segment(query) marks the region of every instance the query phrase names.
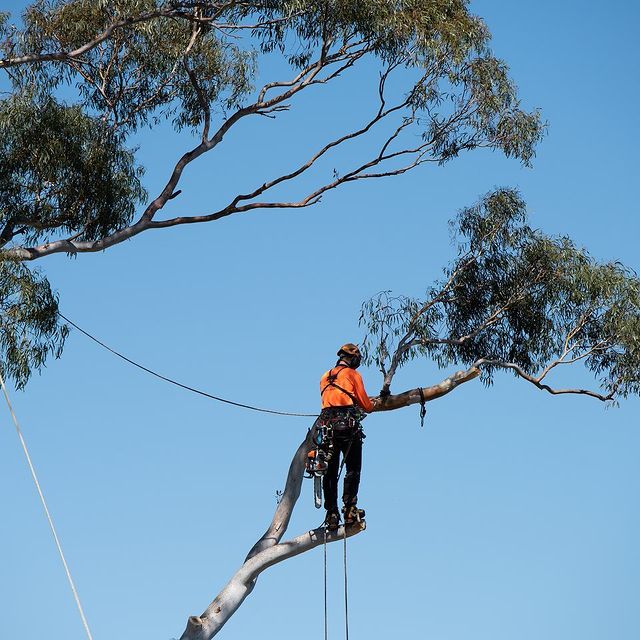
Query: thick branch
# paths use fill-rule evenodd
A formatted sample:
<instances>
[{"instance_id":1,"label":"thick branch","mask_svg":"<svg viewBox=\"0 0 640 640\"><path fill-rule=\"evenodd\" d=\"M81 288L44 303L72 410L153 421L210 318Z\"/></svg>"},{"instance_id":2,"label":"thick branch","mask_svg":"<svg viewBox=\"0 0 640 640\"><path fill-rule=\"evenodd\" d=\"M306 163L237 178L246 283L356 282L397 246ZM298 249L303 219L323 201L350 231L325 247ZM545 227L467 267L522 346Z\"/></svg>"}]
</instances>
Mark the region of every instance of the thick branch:
<instances>
[{"instance_id":1,"label":"thick branch","mask_svg":"<svg viewBox=\"0 0 640 640\"><path fill-rule=\"evenodd\" d=\"M313 437L315 433L315 425L314 425L298 448L291 462L283 492L270 525L261 538L257 541L248 554L245 561L271 546L279 543L288 526L292 513L301 491L307 453L313 447Z\"/></svg>"},{"instance_id":2,"label":"thick branch","mask_svg":"<svg viewBox=\"0 0 640 640\"><path fill-rule=\"evenodd\" d=\"M208 640L217 634L254 588L258 576L270 566L315 548L324 542L325 529L321 527L285 542L281 542L301 490L307 453L312 448L315 434L315 423L296 451L290 465L284 490L273 519L267 530L250 550L243 564L226 585L201 615L190 617L180 640ZM480 370L472 368L467 371L459 371L438 384L423 389L425 400L433 400L448 393L461 384L478 376ZM396 409L420 402L420 391L415 389L401 394L389 396L384 399L372 398L375 411L384 411ZM334 532L326 532L328 543L352 536L364 530L365 522Z\"/></svg>"},{"instance_id":3,"label":"thick branch","mask_svg":"<svg viewBox=\"0 0 640 640\"><path fill-rule=\"evenodd\" d=\"M340 527L337 531L331 532L322 527L312 530L293 539L267 548L246 561L201 616L191 616L180 640L208 640L217 634L254 588L258 576L269 567L315 548L324 543L326 535L326 543L332 543L356 535L365 529L365 523L361 522L348 527Z\"/></svg>"},{"instance_id":4,"label":"thick branch","mask_svg":"<svg viewBox=\"0 0 640 640\"><path fill-rule=\"evenodd\" d=\"M469 369L456 372L438 384L422 388L422 395L426 401L434 400L448 394L460 385L473 379L480 375L480 371L476 365ZM371 399L374 405L373 411L389 411L420 403L422 400L420 389L416 388L396 395L391 395L384 397L372 397Z\"/></svg>"},{"instance_id":5,"label":"thick branch","mask_svg":"<svg viewBox=\"0 0 640 640\"><path fill-rule=\"evenodd\" d=\"M322 527L308 532L286 542L280 542L288 526L295 505L300 494L307 453L312 447L315 430L315 424L298 448L291 462L284 490L273 519L267 530L250 550L242 566L201 615L191 617L180 640L208 640L217 634L253 589L259 574L271 566L312 549L323 543L325 539L325 531ZM326 532L327 543L343 539L345 535L349 538L365 529L363 523L333 532Z\"/></svg>"}]
</instances>

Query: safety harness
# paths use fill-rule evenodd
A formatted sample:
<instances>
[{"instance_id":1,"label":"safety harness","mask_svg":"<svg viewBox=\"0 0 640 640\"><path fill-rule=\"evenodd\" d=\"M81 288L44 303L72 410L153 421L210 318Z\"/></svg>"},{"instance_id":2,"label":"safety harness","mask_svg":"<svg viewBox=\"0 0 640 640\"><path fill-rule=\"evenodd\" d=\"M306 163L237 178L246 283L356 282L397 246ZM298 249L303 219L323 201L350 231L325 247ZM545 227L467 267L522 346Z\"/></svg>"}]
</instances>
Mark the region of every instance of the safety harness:
<instances>
[{"instance_id":1,"label":"safety harness","mask_svg":"<svg viewBox=\"0 0 640 640\"><path fill-rule=\"evenodd\" d=\"M335 367L329 371L329 374L327 378L327 383L321 391L321 398L329 387L333 387L337 389L349 397L352 401L354 405L357 405L357 399L353 394L336 383L337 378L339 374L342 369L349 368L347 365L340 364ZM334 369L338 369L337 373L333 373Z\"/></svg>"}]
</instances>

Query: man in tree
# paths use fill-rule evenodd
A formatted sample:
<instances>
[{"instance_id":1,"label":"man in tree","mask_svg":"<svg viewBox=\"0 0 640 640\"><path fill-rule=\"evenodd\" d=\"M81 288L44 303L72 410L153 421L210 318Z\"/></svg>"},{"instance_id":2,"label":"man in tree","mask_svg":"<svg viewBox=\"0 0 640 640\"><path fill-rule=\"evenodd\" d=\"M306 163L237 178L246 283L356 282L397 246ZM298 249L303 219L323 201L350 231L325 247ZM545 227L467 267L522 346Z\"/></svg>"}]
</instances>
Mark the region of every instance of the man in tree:
<instances>
[{"instance_id":1,"label":"man in tree","mask_svg":"<svg viewBox=\"0 0 640 640\"><path fill-rule=\"evenodd\" d=\"M358 345L347 343L337 351L338 359L335 367L324 373L320 382L322 409L319 422L327 428L326 440L322 445L328 449L328 466L324 479L324 494L325 508L327 512L325 522L329 530L337 530L340 520L337 504L337 498L340 454L346 469L343 491L343 511L345 524L352 524L364 516L364 511L357 508L357 495L359 486L362 460L362 445L364 436L361 425L363 411L367 413L373 411L373 405L365 390L362 378L356 370L360 365L362 358Z\"/></svg>"}]
</instances>

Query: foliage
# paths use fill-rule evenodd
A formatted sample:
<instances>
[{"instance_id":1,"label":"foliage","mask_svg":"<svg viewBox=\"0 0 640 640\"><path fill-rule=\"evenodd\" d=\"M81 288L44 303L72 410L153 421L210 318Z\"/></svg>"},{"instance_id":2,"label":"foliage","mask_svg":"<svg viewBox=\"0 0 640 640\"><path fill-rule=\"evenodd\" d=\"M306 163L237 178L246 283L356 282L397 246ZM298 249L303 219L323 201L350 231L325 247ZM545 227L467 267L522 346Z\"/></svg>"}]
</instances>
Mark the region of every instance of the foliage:
<instances>
[{"instance_id":1,"label":"foliage","mask_svg":"<svg viewBox=\"0 0 640 640\"><path fill-rule=\"evenodd\" d=\"M22 388L28 380L33 370L40 370L49 355L60 356L68 331L67 325L58 324L58 301L45 278L18 262L10 260L2 260L0 266L0 369L4 378L11 377L18 388Z\"/></svg>"},{"instance_id":2,"label":"foliage","mask_svg":"<svg viewBox=\"0 0 640 640\"><path fill-rule=\"evenodd\" d=\"M538 113L523 110L506 65L490 53L490 33L482 20L470 12L467 0L255 0L233 0L36 0L24 12L21 20L0 13L0 67L10 91L0 97L0 263L3 269L18 270L15 260L32 261L59 251L75 256L78 252L103 250L147 229L213 220L249 209L313 206L327 191L355 180L400 174L427 162L442 163L475 148L488 146L529 165L545 127ZM374 116L367 99L364 124L336 139L323 142L312 159L280 177L256 176L259 187L245 195L230 194L227 207L207 215L156 221L155 216L178 192L179 181L188 164L216 147L232 126L248 115L274 116L293 107L295 95L311 86L319 88L344 75L354 73L369 59L380 69L380 82L373 85ZM142 171L131 143L132 136L165 121L194 135L196 140L171 169L161 193L148 197L142 186ZM373 155L338 170L297 202L273 202L266 196L272 188L288 185L335 148L365 134L375 136ZM24 361L38 369L51 349ZM29 366L7 364L24 382ZM56 326L51 325L47 340L61 346ZM30 281L48 287L42 277L34 273ZM14 291L1 289L2 299L13 299ZM23 266L19 277L30 280Z\"/></svg>"},{"instance_id":3,"label":"foliage","mask_svg":"<svg viewBox=\"0 0 640 640\"><path fill-rule=\"evenodd\" d=\"M77 234L78 239L97 239L128 223L135 213L135 207L146 195L140 183L141 170L135 167L133 154L122 146L115 135L99 120L87 115L77 106L66 106L49 97L36 100L27 92L0 100L0 241L4 246L17 235L23 235L25 242L34 243L47 237L53 229Z\"/></svg>"},{"instance_id":4,"label":"foliage","mask_svg":"<svg viewBox=\"0 0 640 640\"><path fill-rule=\"evenodd\" d=\"M505 367L526 380L553 392L543 381L556 366L580 362L597 378L601 391L592 393L601 399L612 400L640 393L640 278L619 263L598 263L584 250L577 247L566 237L551 237L531 228L527 223L525 204L514 190L503 189L488 194L475 206L462 210L452 226L458 243L458 257L444 270L444 278L430 287L423 298L392 297L387 291L363 304L361 320L368 332L366 343L368 360L377 364L385 375L385 384L389 384L398 367L415 357L427 356L443 367L453 363L481 367L484 383L491 384L496 369Z\"/></svg>"}]
</instances>

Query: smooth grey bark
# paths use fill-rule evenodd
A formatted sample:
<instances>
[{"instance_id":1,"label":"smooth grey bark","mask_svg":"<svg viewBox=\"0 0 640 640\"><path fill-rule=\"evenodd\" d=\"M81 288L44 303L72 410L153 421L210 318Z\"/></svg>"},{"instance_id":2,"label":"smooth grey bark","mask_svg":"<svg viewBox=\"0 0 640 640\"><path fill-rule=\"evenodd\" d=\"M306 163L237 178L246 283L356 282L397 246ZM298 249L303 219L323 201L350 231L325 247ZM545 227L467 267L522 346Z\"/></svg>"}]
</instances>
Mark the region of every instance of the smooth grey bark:
<instances>
[{"instance_id":1,"label":"smooth grey bark","mask_svg":"<svg viewBox=\"0 0 640 640\"><path fill-rule=\"evenodd\" d=\"M285 487L271 523L265 532L250 550L242 565L200 616L191 616L179 640L209 640L217 634L241 605L254 588L258 577L264 570L278 563L315 548L324 543L325 529L321 527L307 532L287 541L280 542L289 524L292 513L301 491L307 453L313 446L316 424L315 422L295 452L288 471ZM422 394L427 402L447 394L461 384L477 377L480 371L473 367L466 371L458 371L436 385L422 388ZM421 402L420 390L414 389L397 395L391 395L384 398L371 397L375 411L389 411ZM326 532L326 542L330 543L353 536L365 530L366 525L364 521L345 528L341 527L335 532Z\"/></svg>"},{"instance_id":2,"label":"smooth grey bark","mask_svg":"<svg viewBox=\"0 0 640 640\"><path fill-rule=\"evenodd\" d=\"M266 548L245 561L244 563L201 616L193 616L189 618L186 628L180 640L208 640L217 634L254 588L258 575L268 567L310 550L324 543L325 530L323 526L286 541ZM326 542L331 543L358 534L366 528L365 521L346 527L341 527L335 532L326 532Z\"/></svg>"}]
</instances>

